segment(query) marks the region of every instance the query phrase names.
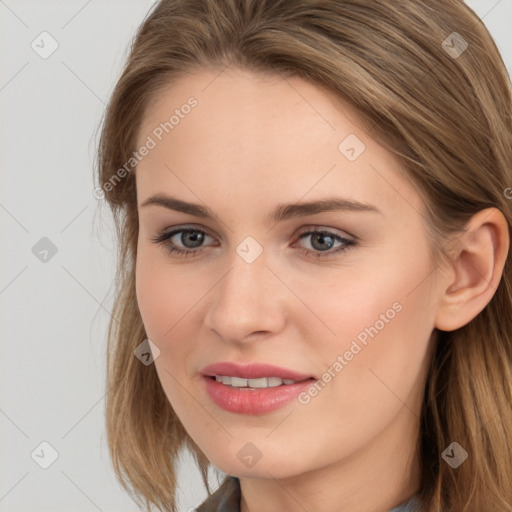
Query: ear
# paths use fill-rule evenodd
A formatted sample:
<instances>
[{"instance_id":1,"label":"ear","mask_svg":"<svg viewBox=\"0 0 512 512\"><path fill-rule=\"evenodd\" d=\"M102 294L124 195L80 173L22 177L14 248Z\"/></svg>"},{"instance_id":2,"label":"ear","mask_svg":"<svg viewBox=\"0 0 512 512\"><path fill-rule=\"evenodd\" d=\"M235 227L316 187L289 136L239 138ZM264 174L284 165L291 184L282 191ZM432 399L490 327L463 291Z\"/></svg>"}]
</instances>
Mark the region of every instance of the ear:
<instances>
[{"instance_id":1,"label":"ear","mask_svg":"<svg viewBox=\"0 0 512 512\"><path fill-rule=\"evenodd\" d=\"M509 235L508 224L501 211L496 208L487 208L476 213L467 224L463 233L458 242L456 250L443 284L444 289L441 297L435 319L435 325L439 330L450 331L457 329L467 324L480 313L491 300L499 284L509 249Z\"/></svg>"}]
</instances>

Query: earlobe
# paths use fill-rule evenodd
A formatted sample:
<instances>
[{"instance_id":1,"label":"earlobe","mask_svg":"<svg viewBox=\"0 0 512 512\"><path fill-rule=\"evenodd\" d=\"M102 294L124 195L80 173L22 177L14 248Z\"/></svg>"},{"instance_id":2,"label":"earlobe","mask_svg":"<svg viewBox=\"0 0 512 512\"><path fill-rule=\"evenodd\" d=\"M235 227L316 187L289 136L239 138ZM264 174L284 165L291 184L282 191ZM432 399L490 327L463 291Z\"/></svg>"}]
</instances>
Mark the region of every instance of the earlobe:
<instances>
[{"instance_id":1,"label":"earlobe","mask_svg":"<svg viewBox=\"0 0 512 512\"><path fill-rule=\"evenodd\" d=\"M441 289L442 294L435 320L435 325L439 330L450 331L463 327L479 314L491 300L500 282L509 248L509 233L507 221L501 212L496 208L487 208L474 215L468 223L464 232L457 242L458 248L452 261L448 279L444 281L445 290Z\"/></svg>"}]
</instances>

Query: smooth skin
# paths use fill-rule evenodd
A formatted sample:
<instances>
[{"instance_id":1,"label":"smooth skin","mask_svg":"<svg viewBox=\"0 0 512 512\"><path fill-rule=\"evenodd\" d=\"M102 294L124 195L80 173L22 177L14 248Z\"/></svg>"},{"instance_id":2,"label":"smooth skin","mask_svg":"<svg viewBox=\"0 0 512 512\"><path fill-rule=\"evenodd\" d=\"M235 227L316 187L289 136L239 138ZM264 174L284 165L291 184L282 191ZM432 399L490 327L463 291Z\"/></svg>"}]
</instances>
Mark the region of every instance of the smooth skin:
<instances>
[{"instance_id":1,"label":"smooth skin","mask_svg":"<svg viewBox=\"0 0 512 512\"><path fill-rule=\"evenodd\" d=\"M509 244L507 223L500 211L492 208L476 213L458 242L450 265L435 268L430 260L422 197L398 170L399 162L363 130L349 104L337 108L332 93L302 79L260 75L231 68L195 70L161 92L146 112L137 138L139 147L159 124L192 96L199 102L140 162L135 173L140 224L136 268L137 299L147 334L162 352L154 362L165 393L188 433L217 468L240 478L242 493L241 512L309 511L322 512L342 511L385 512L409 498L419 487L419 461L416 455L421 405L436 328L451 331L465 325L488 304L500 280ZM397 301L403 307L307 405L295 401L273 412L251 416L224 411L208 398L200 372L207 364L223 361L271 363L320 378L365 328L372 326ZM330 211L274 222L266 218L278 204L311 201L336 196L371 204L381 211ZM153 194L164 194L209 208L215 217L204 218L155 205L141 206ZM179 233L166 242L180 249L196 250L196 255L180 256L152 240L174 228L200 229L208 235ZM351 162L337 146L352 133L366 146L360 156ZM237 246L250 235L264 251L250 264L236 252ZM236 455L250 441L262 455L254 466L248 468ZM332 237L301 236L315 229L330 231ZM356 245L337 253L344 244L336 236L355 241Z\"/></svg>"}]
</instances>

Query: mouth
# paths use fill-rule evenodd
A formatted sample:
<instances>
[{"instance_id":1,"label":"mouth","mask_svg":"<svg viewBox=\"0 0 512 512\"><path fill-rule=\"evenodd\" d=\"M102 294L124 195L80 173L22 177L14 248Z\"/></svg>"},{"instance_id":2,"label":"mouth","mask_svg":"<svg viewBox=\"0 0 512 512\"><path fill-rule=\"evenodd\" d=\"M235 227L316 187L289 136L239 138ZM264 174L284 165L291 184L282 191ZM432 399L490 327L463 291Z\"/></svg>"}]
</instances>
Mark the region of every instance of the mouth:
<instances>
[{"instance_id":1,"label":"mouth","mask_svg":"<svg viewBox=\"0 0 512 512\"><path fill-rule=\"evenodd\" d=\"M259 415L268 413L291 403L301 393L306 391L317 379L311 375L300 373L294 370L263 363L257 363L241 364L227 361L212 364L202 369L201 374L208 397L219 407L232 413L248 415Z\"/></svg>"},{"instance_id":2,"label":"mouth","mask_svg":"<svg viewBox=\"0 0 512 512\"><path fill-rule=\"evenodd\" d=\"M231 413L247 415L263 415L283 407L292 402L302 393L306 391L314 383L316 379L310 378L286 384L282 382L277 386L278 382L283 380L279 378L263 378L249 379L226 376L203 376L206 392L211 401L221 408ZM247 387L242 385L247 382ZM222 382L225 378L227 383ZM252 387L255 383L257 387Z\"/></svg>"}]
</instances>

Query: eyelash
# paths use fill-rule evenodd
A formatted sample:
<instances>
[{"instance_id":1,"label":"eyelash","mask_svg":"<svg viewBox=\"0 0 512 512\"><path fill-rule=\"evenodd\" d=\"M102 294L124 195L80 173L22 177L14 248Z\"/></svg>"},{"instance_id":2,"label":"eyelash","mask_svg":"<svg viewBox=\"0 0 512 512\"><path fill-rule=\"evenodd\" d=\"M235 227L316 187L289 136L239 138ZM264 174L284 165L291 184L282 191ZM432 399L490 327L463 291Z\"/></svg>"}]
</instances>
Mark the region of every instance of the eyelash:
<instances>
[{"instance_id":1,"label":"eyelash","mask_svg":"<svg viewBox=\"0 0 512 512\"><path fill-rule=\"evenodd\" d=\"M349 240L326 230L313 230L302 233L298 239L301 239L314 234L320 234L329 236L344 244L335 250L330 250L330 252L320 252L302 248L299 248L299 251L304 254L318 258L333 256L335 254L339 254L354 248L358 243L354 240ZM170 239L175 235L184 232L188 232L199 233L210 237L207 233L200 229L182 228L167 232L161 232L158 237L151 239L153 243L164 245L168 251L181 257L194 257L201 249L180 249L170 243Z\"/></svg>"}]
</instances>

